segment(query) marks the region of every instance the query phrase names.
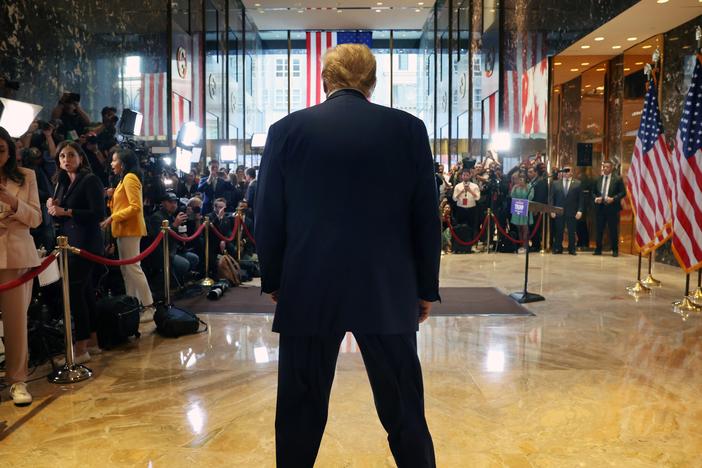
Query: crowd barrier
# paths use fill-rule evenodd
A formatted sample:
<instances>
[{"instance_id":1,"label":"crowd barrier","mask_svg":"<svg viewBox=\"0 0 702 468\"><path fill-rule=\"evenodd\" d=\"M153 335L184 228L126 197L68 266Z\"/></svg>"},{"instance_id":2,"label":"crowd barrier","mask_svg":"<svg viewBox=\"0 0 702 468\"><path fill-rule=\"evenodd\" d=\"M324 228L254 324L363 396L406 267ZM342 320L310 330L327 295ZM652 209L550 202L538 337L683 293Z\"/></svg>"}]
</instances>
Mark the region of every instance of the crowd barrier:
<instances>
[{"instance_id":1,"label":"crowd barrier","mask_svg":"<svg viewBox=\"0 0 702 468\"><path fill-rule=\"evenodd\" d=\"M457 234L451 222L450 216L445 218L452 237L458 244L465 246L471 246L479 242L489 225L489 220L492 218L499 232L508 240L518 245L522 245L534 238L539 230L542 221L543 213L540 213L534 226L534 227L527 240L524 241L516 239L509 235L508 231L501 226L497 217L494 213L488 212L483 221L481 229L477 236L473 239L469 241L462 240Z\"/></svg>"}]
</instances>

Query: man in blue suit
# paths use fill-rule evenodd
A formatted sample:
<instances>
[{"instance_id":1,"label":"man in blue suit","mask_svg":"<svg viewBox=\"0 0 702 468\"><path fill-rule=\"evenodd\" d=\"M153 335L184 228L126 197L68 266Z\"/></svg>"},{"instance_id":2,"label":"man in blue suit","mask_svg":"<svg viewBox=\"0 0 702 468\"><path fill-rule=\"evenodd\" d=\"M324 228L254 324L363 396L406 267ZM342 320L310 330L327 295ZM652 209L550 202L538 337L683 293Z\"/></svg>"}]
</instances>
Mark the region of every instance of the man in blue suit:
<instances>
[{"instance_id":1,"label":"man in blue suit","mask_svg":"<svg viewBox=\"0 0 702 468\"><path fill-rule=\"evenodd\" d=\"M219 171L219 162L215 159L211 159L209 165L209 176L206 178L203 177L198 187L198 191L204 194L203 206L202 211L205 216L213 211L213 201L219 198L229 199L231 193L234 189L233 185L227 180L221 177Z\"/></svg>"},{"instance_id":2,"label":"man in blue suit","mask_svg":"<svg viewBox=\"0 0 702 468\"><path fill-rule=\"evenodd\" d=\"M313 467L327 420L328 403L339 347L346 331L352 332L361 350L379 417L387 433L390 447L398 467L435 467L434 447L424 414L423 383L416 345L417 325L428 317L433 302L439 300L438 284L441 238L436 181L426 128L420 120L404 112L369 103L376 80L376 61L367 46L342 44L327 52L324 58L322 76L327 100L322 104L289 115L270 127L260 170L255 210L257 247L262 271L262 288L277 304L272 330L280 334L276 430L276 458L279 467ZM388 185L388 176L403 183Z\"/></svg>"}]
</instances>

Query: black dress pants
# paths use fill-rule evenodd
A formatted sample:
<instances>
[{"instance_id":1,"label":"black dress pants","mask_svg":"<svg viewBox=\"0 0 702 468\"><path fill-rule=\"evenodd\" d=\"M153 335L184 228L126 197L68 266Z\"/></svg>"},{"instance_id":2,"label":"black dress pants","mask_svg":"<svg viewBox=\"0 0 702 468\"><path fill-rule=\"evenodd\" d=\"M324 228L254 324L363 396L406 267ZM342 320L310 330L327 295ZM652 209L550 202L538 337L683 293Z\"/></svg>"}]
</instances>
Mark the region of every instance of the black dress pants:
<instances>
[{"instance_id":1,"label":"black dress pants","mask_svg":"<svg viewBox=\"0 0 702 468\"><path fill-rule=\"evenodd\" d=\"M75 341L82 341L90 338L91 333L96 331L97 327L97 322L96 299L92 275L94 264L90 261L76 255L72 255L69 259L69 294L71 310L74 322L75 331L74 338Z\"/></svg>"},{"instance_id":2,"label":"black dress pants","mask_svg":"<svg viewBox=\"0 0 702 468\"><path fill-rule=\"evenodd\" d=\"M276 458L278 467L312 468L315 461L327 421L329 397L333 381L338 353L344 334L340 333L332 336L300 336L280 335L277 402L275 427L276 435ZM435 461L433 444L425 418L421 367L417 354L415 333L396 335L354 335L361 351L373 393L376 409L381 422L387 433L391 451L398 467L435 467Z\"/></svg>"},{"instance_id":3,"label":"black dress pants","mask_svg":"<svg viewBox=\"0 0 702 468\"><path fill-rule=\"evenodd\" d=\"M562 247L564 231L567 227L568 233L568 251L572 253L576 252L576 239L577 221L575 216L569 216L566 215L562 216L557 216L554 220L554 239L553 252L562 252L563 248Z\"/></svg>"},{"instance_id":4,"label":"black dress pants","mask_svg":"<svg viewBox=\"0 0 702 468\"><path fill-rule=\"evenodd\" d=\"M596 210L596 221L597 225L596 240L596 251L601 252L603 247L603 241L605 226L608 226L609 238L613 253L618 253L618 237L620 214L618 207L612 206L598 206Z\"/></svg>"}]
</instances>

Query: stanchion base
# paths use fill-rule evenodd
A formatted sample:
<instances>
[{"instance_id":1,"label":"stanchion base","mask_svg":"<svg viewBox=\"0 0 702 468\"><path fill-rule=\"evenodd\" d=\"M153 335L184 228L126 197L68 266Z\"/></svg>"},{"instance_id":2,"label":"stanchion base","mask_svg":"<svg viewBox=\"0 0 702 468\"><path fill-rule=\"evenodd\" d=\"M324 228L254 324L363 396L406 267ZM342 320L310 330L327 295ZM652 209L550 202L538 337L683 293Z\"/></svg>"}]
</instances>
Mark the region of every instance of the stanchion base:
<instances>
[{"instance_id":1,"label":"stanchion base","mask_svg":"<svg viewBox=\"0 0 702 468\"><path fill-rule=\"evenodd\" d=\"M212 279L208 277L206 277L200 281L200 285L206 287L210 287L214 285L215 283L216 282Z\"/></svg>"},{"instance_id":2,"label":"stanchion base","mask_svg":"<svg viewBox=\"0 0 702 468\"><path fill-rule=\"evenodd\" d=\"M662 283L658 280L653 277L652 274L649 273L646 278L641 281L641 282L644 286L651 287L660 287Z\"/></svg>"},{"instance_id":3,"label":"stanchion base","mask_svg":"<svg viewBox=\"0 0 702 468\"><path fill-rule=\"evenodd\" d=\"M702 307L695 304L690 300L689 296L685 296L682 300L678 301L674 301L672 304L674 308L685 311L690 312L702 312Z\"/></svg>"},{"instance_id":4,"label":"stanchion base","mask_svg":"<svg viewBox=\"0 0 702 468\"><path fill-rule=\"evenodd\" d=\"M702 307L702 287L698 287L689 297L689 300L694 304L700 307Z\"/></svg>"},{"instance_id":5,"label":"stanchion base","mask_svg":"<svg viewBox=\"0 0 702 468\"><path fill-rule=\"evenodd\" d=\"M92 371L86 367L81 365L76 365L70 366L66 364L62 367L57 369L48 376L49 382L56 384L68 384L80 382L89 379L92 375Z\"/></svg>"},{"instance_id":6,"label":"stanchion base","mask_svg":"<svg viewBox=\"0 0 702 468\"><path fill-rule=\"evenodd\" d=\"M535 293L521 291L521 292L510 293L510 297L520 304L527 303L537 302L541 301L545 301L545 297Z\"/></svg>"},{"instance_id":7,"label":"stanchion base","mask_svg":"<svg viewBox=\"0 0 702 468\"><path fill-rule=\"evenodd\" d=\"M630 286L625 289L629 292L629 293L637 295L644 294L649 294L651 293L651 289L645 285L642 281L638 281L632 286Z\"/></svg>"}]
</instances>

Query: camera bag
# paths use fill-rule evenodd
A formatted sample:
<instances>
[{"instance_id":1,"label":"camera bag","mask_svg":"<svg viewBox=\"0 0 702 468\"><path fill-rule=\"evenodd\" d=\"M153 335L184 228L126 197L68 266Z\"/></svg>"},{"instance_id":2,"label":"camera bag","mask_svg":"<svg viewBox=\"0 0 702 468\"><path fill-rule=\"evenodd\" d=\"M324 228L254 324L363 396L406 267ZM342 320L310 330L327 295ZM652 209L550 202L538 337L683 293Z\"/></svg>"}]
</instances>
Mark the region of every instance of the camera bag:
<instances>
[{"instance_id":1,"label":"camera bag","mask_svg":"<svg viewBox=\"0 0 702 468\"><path fill-rule=\"evenodd\" d=\"M161 336L168 337L175 337L207 331L208 327L207 323L198 318L195 314L191 312L172 305L167 305L163 303L157 303L154 315L154 320L156 324L156 330ZM200 323L205 326L204 330L199 331Z\"/></svg>"},{"instance_id":2,"label":"camera bag","mask_svg":"<svg viewBox=\"0 0 702 468\"><path fill-rule=\"evenodd\" d=\"M129 337L133 336L138 338L140 334L138 330L140 321L140 314L141 306L139 302L136 298L125 295L113 296L109 295L98 300L96 305L97 311L97 332L99 347L107 349L114 347L128 341Z\"/></svg>"}]
</instances>

